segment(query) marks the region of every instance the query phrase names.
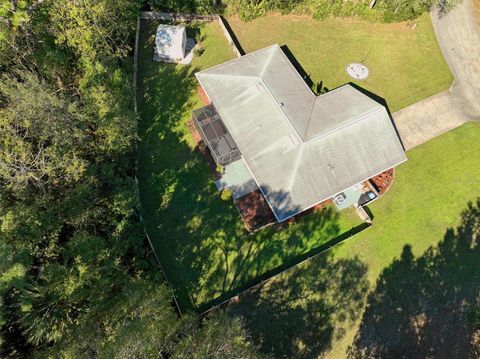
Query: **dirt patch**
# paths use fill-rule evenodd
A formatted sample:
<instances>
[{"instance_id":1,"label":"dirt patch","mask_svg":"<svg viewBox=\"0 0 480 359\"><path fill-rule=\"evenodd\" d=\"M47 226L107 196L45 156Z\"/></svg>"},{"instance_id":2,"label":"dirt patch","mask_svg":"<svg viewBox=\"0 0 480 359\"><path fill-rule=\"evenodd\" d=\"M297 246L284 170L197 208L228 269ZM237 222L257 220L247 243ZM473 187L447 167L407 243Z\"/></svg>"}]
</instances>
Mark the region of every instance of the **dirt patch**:
<instances>
[{"instance_id":1,"label":"dirt patch","mask_svg":"<svg viewBox=\"0 0 480 359\"><path fill-rule=\"evenodd\" d=\"M480 27L480 0L472 0L473 13L475 18L476 18L477 22L477 23Z\"/></svg>"}]
</instances>

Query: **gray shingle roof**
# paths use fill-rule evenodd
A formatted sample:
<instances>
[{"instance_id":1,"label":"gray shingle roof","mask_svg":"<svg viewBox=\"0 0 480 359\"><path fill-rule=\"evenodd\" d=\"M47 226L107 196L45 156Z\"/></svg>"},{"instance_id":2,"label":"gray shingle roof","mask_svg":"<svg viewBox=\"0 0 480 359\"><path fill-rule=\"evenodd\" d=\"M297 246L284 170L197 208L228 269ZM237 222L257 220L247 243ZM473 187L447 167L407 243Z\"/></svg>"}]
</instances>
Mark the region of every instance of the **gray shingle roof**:
<instances>
[{"instance_id":1,"label":"gray shingle roof","mask_svg":"<svg viewBox=\"0 0 480 359\"><path fill-rule=\"evenodd\" d=\"M351 186L369 178L406 160L403 148L386 109L348 84L316 98L278 45L274 45L198 73L197 78L217 110L241 152L246 163L279 221L284 220L329 198Z\"/></svg>"}]
</instances>

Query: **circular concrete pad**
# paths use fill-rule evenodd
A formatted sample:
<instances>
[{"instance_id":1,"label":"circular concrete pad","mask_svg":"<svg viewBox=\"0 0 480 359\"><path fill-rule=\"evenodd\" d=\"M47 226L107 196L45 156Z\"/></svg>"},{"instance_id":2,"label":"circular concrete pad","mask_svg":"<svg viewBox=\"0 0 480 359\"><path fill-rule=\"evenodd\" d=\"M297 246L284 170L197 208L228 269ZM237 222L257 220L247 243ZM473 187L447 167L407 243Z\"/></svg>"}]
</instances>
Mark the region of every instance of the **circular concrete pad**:
<instances>
[{"instance_id":1,"label":"circular concrete pad","mask_svg":"<svg viewBox=\"0 0 480 359\"><path fill-rule=\"evenodd\" d=\"M360 63L351 63L346 67L346 71L349 75L351 77L356 80L365 80L369 75L369 69L364 65Z\"/></svg>"}]
</instances>

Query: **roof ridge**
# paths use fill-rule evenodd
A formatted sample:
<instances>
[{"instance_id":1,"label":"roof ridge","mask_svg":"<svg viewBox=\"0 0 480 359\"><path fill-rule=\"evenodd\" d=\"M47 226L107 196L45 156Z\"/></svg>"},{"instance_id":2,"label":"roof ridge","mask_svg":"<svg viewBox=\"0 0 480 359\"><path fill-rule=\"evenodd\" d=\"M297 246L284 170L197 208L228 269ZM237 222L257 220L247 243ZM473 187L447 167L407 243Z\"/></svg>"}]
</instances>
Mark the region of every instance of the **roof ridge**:
<instances>
[{"instance_id":1,"label":"roof ridge","mask_svg":"<svg viewBox=\"0 0 480 359\"><path fill-rule=\"evenodd\" d=\"M315 99L312 104L310 111L310 113L308 117L308 122L303 135L302 138L302 139L304 142L307 137L308 129L310 128L310 124L312 119L313 111L316 103L316 99Z\"/></svg>"},{"instance_id":2,"label":"roof ridge","mask_svg":"<svg viewBox=\"0 0 480 359\"><path fill-rule=\"evenodd\" d=\"M249 57L265 50L279 45L277 44L273 44L273 45L257 50L254 51L241 56L224 62L208 68L204 70L198 72L195 74L203 74L211 70L239 60L244 58Z\"/></svg>"},{"instance_id":3,"label":"roof ridge","mask_svg":"<svg viewBox=\"0 0 480 359\"><path fill-rule=\"evenodd\" d=\"M202 76L208 76L227 77L239 77L251 79L261 80L262 79L258 76L251 75L233 74L227 74L209 73L198 73L194 75L200 74Z\"/></svg>"},{"instance_id":4,"label":"roof ridge","mask_svg":"<svg viewBox=\"0 0 480 359\"><path fill-rule=\"evenodd\" d=\"M295 183L296 182L297 172L300 165L301 159L303 156L304 148L305 146L303 142L300 147L298 155L295 162L291 176L289 185L288 186L288 190L290 191Z\"/></svg>"},{"instance_id":5,"label":"roof ridge","mask_svg":"<svg viewBox=\"0 0 480 359\"><path fill-rule=\"evenodd\" d=\"M259 75L263 82L263 76L266 70L270 64L275 53L275 49L280 46L278 44L274 44L268 49L272 49L269 57L265 63L263 68Z\"/></svg>"},{"instance_id":6,"label":"roof ridge","mask_svg":"<svg viewBox=\"0 0 480 359\"><path fill-rule=\"evenodd\" d=\"M260 82L261 81L269 95L276 108L279 110L282 115L282 116L287 124L288 127L292 129L293 132L299 140L299 142L304 143L303 139L298 132L294 125L290 120L285 112L277 101L275 97L272 93L265 81L264 82L263 78L259 78Z\"/></svg>"},{"instance_id":7,"label":"roof ridge","mask_svg":"<svg viewBox=\"0 0 480 359\"><path fill-rule=\"evenodd\" d=\"M286 59L288 63L294 70L294 71L297 75L302 81L302 82L308 90L308 93L312 95L315 99L317 97L310 87L307 84L304 78L302 77L297 69L292 62L285 53L279 45L277 44L278 49L280 50L281 56L283 56L285 60Z\"/></svg>"},{"instance_id":8,"label":"roof ridge","mask_svg":"<svg viewBox=\"0 0 480 359\"><path fill-rule=\"evenodd\" d=\"M356 123L379 111L386 110L384 107L379 107L364 113L359 116L353 118L353 119L342 125L334 128L326 132L318 134L318 135L311 138L306 141L305 143L309 143L325 137L339 131Z\"/></svg>"}]
</instances>

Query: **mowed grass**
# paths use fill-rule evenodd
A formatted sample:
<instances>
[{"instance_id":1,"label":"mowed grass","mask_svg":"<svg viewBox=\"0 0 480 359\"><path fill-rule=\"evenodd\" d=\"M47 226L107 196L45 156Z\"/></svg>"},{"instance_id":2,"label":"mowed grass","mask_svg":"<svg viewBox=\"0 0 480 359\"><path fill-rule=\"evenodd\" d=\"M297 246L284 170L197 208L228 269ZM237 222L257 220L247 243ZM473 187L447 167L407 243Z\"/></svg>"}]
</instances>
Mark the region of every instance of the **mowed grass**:
<instances>
[{"instance_id":1,"label":"mowed grass","mask_svg":"<svg viewBox=\"0 0 480 359\"><path fill-rule=\"evenodd\" d=\"M273 15L262 17L246 23L235 17L227 18L242 47L248 53L276 43L287 46L314 83L322 82L326 88L332 89L349 82L354 82L386 100L392 112L449 88L453 80L452 76L437 44L429 15L425 14L415 21L390 24L371 23L357 19L336 19L330 18L323 21L317 21L306 16L286 15ZM364 81L355 81L346 74L345 67L352 62L363 62L370 70L370 77Z\"/></svg>"},{"instance_id":2,"label":"mowed grass","mask_svg":"<svg viewBox=\"0 0 480 359\"><path fill-rule=\"evenodd\" d=\"M298 223L281 228L269 227L252 235L247 232L233 203L221 201L206 161L194 147L194 143L186 125L192 109L203 106L197 94L197 82L194 76L195 72L234 58L234 54L223 36L217 23L193 25L188 29L189 35L200 32L204 38L205 53L188 66L156 63L152 61L155 28L156 22L143 22L139 58L139 110L140 114L139 131L140 138L138 172L143 215L149 235L182 309L201 311L249 286L256 281L298 261L309 252L317 250L323 245L358 225L360 221L353 211L337 212L331 207L322 212L303 217Z\"/></svg>"},{"instance_id":3,"label":"mowed grass","mask_svg":"<svg viewBox=\"0 0 480 359\"><path fill-rule=\"evenodd\" d=\"M409 160L397 168L394 184L384 197L372 204L370 208L375 217L373 226L330 251L277 277L265 285L244 296L229 309L232 314L244 316L251 334L263 350L279 358L299 357L314 358L318 356L343 359L357 336L357 346L350 350L352 357L362 357L359 348L378 358L378 353L404 353L406 357L419 354L414 350L428 350L428 346L439 347L440 341L450 340L457 345L469 339L458 328L468 328L468 321L463 314L451 314L469 303L479 290L480 262L478 248L465 245L448 229L454 229L461 224L461 213L480 196L480 123L469 123L407 152ZM362 319L362 314L368 294L374 308L367 317ZM442 251L435 248L442 242ZM451 329L444 329L450 320ZM465 253L464 264L460 253ZM445 303L455 304L449 308ZM446 263L455 260L455 265Z\"/></svg>"}]
</instances>

